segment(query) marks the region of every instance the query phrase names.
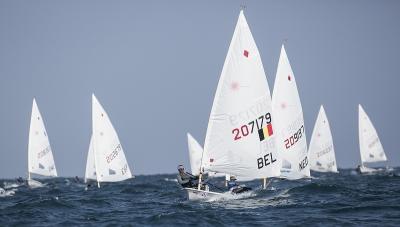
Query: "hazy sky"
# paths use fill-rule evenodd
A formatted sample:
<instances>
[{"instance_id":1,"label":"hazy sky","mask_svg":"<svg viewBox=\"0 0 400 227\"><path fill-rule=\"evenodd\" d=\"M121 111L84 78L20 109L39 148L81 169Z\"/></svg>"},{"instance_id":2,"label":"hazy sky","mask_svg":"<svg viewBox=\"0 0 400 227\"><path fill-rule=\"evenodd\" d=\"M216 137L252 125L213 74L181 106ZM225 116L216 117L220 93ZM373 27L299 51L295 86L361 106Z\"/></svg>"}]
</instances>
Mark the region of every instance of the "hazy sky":
<instances>
[{"instance_id":1,"label":"hazy sky","mask_svg":"<svg viewBox=\"0 0 400 227\"><path fill-rule=\"evenodd\" d=\"M286 49L295 74L303 107L308 142L320 107L323 103L331 125L338 167L354 167L359 161L357 105L362 104L377 129L391 166L400 165L399 134L400 119L399 115L400 49L400 1L345 0L321 1L155 1L32 1L0 0L0 177L27 176L27 148L32 99L36 97L52 146L59 176L83 176L91 131L91 92L95 93L110 117L117 131L133 174L172 173L180 163L189 164L186 135L188 131L203 144L214 94L242 3L247 5L245 13L262 58L271 92L274 81L281 44L287 38Z\"/></svg>"}]
</instances>

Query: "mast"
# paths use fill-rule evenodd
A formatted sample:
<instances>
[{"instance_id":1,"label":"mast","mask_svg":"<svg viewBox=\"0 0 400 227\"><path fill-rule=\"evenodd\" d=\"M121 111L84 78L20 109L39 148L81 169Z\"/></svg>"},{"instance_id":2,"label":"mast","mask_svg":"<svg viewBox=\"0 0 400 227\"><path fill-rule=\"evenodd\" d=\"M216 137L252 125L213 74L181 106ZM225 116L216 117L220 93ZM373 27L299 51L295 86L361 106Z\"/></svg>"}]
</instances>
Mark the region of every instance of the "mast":
<instances>
[{"instance_id":1,"label":"mast","mask_svg":"<svg viewBox=\"0 0 400 227\"><path fill-rule=\"evenodd\" d=\"M99 173L97 167L97 159L95 149L96 146L93 146L93 154L95 161L95 166L96 176L97 184L98 188L100 188ZM93 139L95 140L93 141L95 145L96 143L96 137L95 135Z\"/></svg>"}]
</instances>

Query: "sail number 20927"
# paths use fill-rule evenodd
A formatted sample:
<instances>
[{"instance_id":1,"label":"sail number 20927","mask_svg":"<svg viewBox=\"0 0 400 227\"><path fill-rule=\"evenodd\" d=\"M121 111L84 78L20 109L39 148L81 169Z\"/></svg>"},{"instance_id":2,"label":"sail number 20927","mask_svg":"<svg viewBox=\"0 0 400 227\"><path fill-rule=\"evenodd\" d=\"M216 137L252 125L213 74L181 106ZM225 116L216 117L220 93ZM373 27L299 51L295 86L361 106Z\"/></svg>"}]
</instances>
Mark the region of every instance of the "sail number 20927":
<instances>
[{"instance_id":1,"label":"sail number 20927","mask_svg":"<svg viewBox=\"0 0 400 227\"><path fill-rule=\"evenodd\" d=\"M237 128L234 128L232 131L233 136L235 141L247 136L253 133L254 131L255 126L257 127L257 131L261 129L264 125L272 123L271 122L271 115L270 113L266 113L266 114L261 116L254 120Z\"/></svg>"}]
</instances>

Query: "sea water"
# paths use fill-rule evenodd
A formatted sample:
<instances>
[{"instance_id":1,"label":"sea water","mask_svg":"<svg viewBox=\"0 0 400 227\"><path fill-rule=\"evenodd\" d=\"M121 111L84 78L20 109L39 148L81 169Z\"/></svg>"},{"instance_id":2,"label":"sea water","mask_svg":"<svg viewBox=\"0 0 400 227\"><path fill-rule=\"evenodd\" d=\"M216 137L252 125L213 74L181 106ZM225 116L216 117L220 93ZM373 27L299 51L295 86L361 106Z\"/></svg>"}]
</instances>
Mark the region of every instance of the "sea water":
<instances>
[{"instance_id":1,"label":"sea water","mask_svg":"<svg viewBox=\"0 0 400 227\"><path fill-rule=\"evenodd\" d=\"M103 184L100 189L94 185L88 188L83 182L77 182L72 178L59 178L42 180L43 186L38 188L31 189L24 185L20 186L11 179L4 179L0 181L0 185L6 192L0 196L0 225L52 226L57 225L91 225L95 226L114 225L168 225L173 226L180 225L187 226L191 225L206 226L214 225L239 226L262 225L271 226L275 225L282 226L290 225L303 226L327 225L338 226L348 225L352 226L400 226L400 169L396 168L392 170L369 175L359 175L353 170L346 170L340 169L338 174L328 173L313 173L313 178L294 181L273 179L266 190L261 190L261 180L244 183L256 190L242 197L229 197L222 200L209 202L190 201L186 199L185 193L177 183L173 174L141 176L123 182ZM212 184L218 188L211 186L211 190L217 191L223 187L223 178L211 179Z\"/></svg>"}]
</instances>

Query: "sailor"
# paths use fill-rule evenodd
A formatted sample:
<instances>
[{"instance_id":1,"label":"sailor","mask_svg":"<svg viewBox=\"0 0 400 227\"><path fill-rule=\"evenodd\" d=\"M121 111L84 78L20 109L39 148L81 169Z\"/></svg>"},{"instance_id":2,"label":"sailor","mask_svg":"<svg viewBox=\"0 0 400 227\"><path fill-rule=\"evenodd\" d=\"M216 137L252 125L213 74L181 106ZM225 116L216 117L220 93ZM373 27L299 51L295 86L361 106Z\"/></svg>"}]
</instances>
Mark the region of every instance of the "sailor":
<instances>
[{"instance_id":1,"label":"sailor","mask_svg":"<svg viewBox=\"0 0 400 227\"><path fill-rule=\"evenodd\" d=\"M75 182L76 183L80 183L80 180L78 176L75 176L75 180L74 178Z\"/></svg>"},{"instance_id":2,"label":"sailor","mask_svg":"<svg viewBox=\"0 0 400 227\"><path fill-rule=\"evenodd\" d=\"M231 175L230 178L230 179L227 184L229 190L231 191L239 187L238 183L236 181L236 177Z\"/></svg>"},{"instance_id":3,"label":"sailor","mask_svg":"<svg viewBox=\"0 0 400 227\"><path fill-rule=\"evenodd\" d=\"M362 173L361 170L361 165L358 165L356 168L356 172L360 174Z\"/></svg>"},{"instance_id":4,"label":"sailor","mask_svg":"<svg viewBox=\"0 0 400 227\"><path fill-rule=\"evenodd\" d=\"M238 194L246 191L250 191L252 189L249 187L244 186L246 185L239 185L236 181L236 177L234 176L230 176L230 180L228 182L228 189L233 193Z\"/></svg>"},{"instance_id":5,"label":"sailor","mask_svg":"<svg viewBox=\"0 0 400 227\"><path fill-rule=\"evenodd\" d=\"M25 182L22 177L18 177L16 180L18 184L24 184Z\"/></svg>"},{"instance_id":6,"label":"sailor","mask_svg":"<svg viewBox=\"0 0 400 227\"><path fill-rule=\"evenodd\" d=\"M179 173L177 176L178 183L183 187L186 188L194 188L198 186L198 182L195 181L199 179L198 176L193 176L192 174L185 172L184 166L183 165L179 165L178 167L178 171Z\"/></svg>"}]
</instances>

